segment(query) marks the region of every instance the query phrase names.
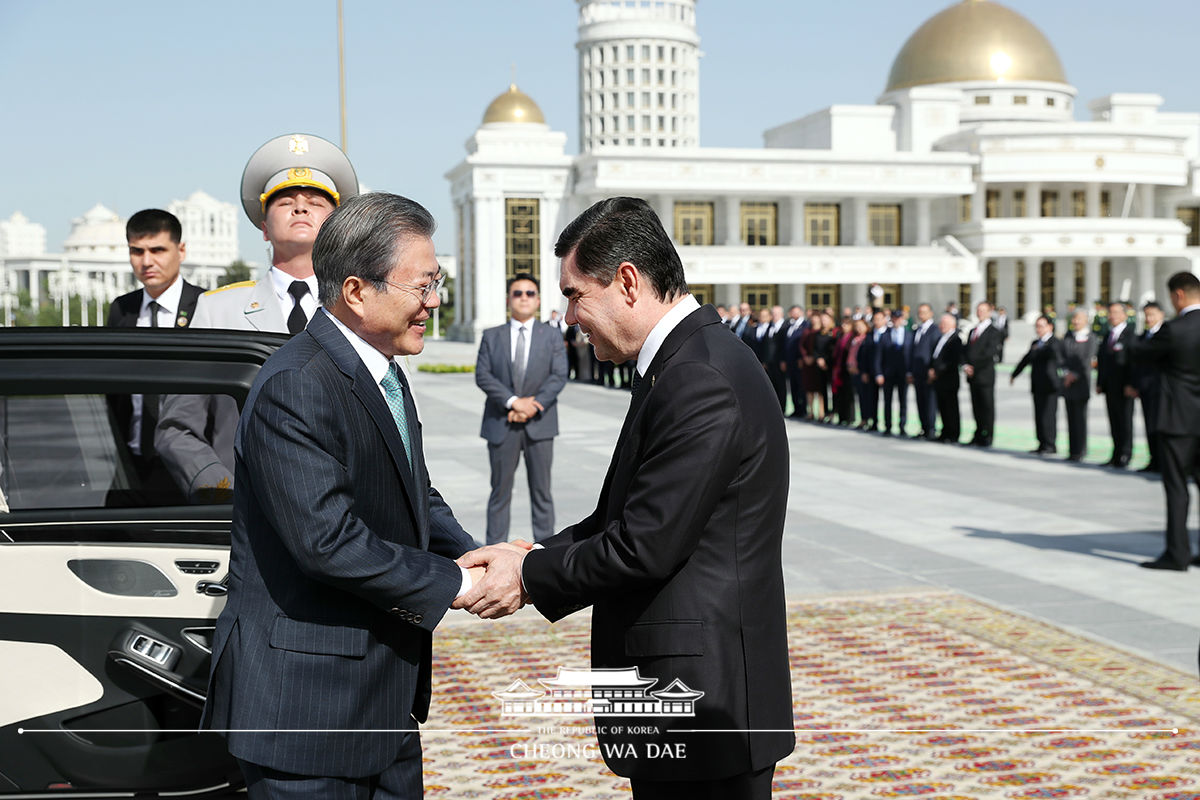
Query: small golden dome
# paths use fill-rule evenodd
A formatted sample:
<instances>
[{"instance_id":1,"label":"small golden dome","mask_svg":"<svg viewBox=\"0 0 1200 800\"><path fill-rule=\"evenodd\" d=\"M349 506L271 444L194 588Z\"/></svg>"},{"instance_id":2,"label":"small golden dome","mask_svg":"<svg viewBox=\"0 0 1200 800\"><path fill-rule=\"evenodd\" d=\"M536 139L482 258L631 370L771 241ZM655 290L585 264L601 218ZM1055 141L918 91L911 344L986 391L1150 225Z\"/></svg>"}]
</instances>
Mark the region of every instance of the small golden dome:
<instances>
[{"instance_id":1,"label":"small golden dome","mask_svg":"<svg viewBox=\"0 0 1200 800\"><path fill-rule=\"evenodd\" d=\"M965 0L940 12L928 20L908 39L893 62L886 92L915 86L966 81L1033 80L1060 83L1067 83L1063 67L1051 43L1031 22L1017 12L989 0Z\"/></svg>"},{"instance_id":2,"label":"small golden dome","mask_svg":"<svg viewBox=\"0 0 1200 800\"><path fill-rule=\"evenodd\" d=\"M483 119L484 124L497 122L504 123L539 123L544 124L545 120L539 107L530 97L519 90L515 84L510 84L508 90L497 97L492 101L485 112Z\"/></svg>"}]
</instances>

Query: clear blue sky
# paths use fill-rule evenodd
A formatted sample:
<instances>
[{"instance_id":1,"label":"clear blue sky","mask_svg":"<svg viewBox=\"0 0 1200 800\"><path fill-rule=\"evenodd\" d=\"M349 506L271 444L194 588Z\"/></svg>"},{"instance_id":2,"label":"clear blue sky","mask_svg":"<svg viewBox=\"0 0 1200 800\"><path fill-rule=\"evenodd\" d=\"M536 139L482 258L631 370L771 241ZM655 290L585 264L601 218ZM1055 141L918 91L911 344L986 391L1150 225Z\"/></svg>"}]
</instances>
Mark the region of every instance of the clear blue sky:
<instances>
[{"instance_id":1,"label":"clear blue sky","mask_svg":"<svg viewBox=\"0 0 1200 800\"><path fill-rule=\"evenodd\" d=\"M185 197L198 188L236 205L241 171L251 151L281 133L308 132L338 140L336 0L108 0L0 0L0 219L18 209L47 228L49 250L60 250L71 220L99 201L124 215ZM569 0L345 0L350 157L369 188L406 194L428 206L442 224L435 241L442 252L454 244L448 184L442 175L465 156L464 145L491 99L507 88L512 63L520 86L538 102L552 128L568 133L568 153L577 151L576 3ZM697 13L701 45L701 144L760 147L762 130L833 104L873 103L905 38L951 0L866 0L828 4L802 0L700 0ZM1117 91L1155 92L1165 97L1165 110L1200 112L1200 72L1197 62L1200 3L1195 0L1009 0L1006 4L1030 18L1053 42L1078 93L1081 118L1090 99ZM241 252L246 259L265 262L262 240L239 209Z\"/></svg>"}]
</instances>

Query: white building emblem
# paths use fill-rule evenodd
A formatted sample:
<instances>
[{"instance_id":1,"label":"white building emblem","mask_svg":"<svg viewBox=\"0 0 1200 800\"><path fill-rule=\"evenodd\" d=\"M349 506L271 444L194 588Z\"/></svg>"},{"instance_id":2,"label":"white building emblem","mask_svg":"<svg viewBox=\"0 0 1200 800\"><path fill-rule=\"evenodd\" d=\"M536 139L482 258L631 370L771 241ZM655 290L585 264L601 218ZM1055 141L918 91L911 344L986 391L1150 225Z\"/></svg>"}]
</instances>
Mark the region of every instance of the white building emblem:
<instances>
[{"instance_id":1,"label":"white building emblem","mask_svg":"<svg viewBox=\"0 0 1200 800\"><path fill-rule=\"evenodd\" d=\"M648 692L658 679L641 677L637 667L589 670L580 670L560 667L556 678L538 681L545 687L545 691L532 688L521 680L514 681L508 688L492 694L502 701L502 716L589 715L597 716L694 716L694 704L706 693L693 690L677 678L660 691Z\"/></svg>"}]
</instances>

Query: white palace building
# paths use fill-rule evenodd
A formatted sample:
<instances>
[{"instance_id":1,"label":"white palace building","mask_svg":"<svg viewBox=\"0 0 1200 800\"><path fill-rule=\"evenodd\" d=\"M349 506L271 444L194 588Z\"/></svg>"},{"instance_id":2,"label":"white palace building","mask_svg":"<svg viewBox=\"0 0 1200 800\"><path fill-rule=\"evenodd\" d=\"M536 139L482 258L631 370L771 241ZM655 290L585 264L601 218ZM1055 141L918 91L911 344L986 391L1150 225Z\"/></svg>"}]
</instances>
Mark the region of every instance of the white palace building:
<instances>
[{"instance_id":1,"label":"white palace building","mask_svg":"<svg viewBox=\"0 0 1200 800\"><path fill-rule=\"evenodd\" d=\"M700 147L699 51L695 0L578 0L579 155L565 154L566 134L551 129L533 100L512 86L487 107L482 124L466 142L467 157L448 172L456 220L459 285L457 338L474 339L482 329L505 321L505 278L527 270L552 287L559 277L553 247L558 231L599 198L617 195L643 196L655 207L679 248L691 288L702 302L846 307L866 303L869 283L881 283L888 306L956 301L965 310L986 297L1027 320L1050 305L1061 317L1068 304L1120 299L1136 303L1164 295L1167 275L1182 269L1200 270L1200 113L1165 113L1158 94L1114 94L1087 103L1088 121L1077 121L1076 92L1050 41L1026 18L992 0L966 0L950 6L921 25L900 48L876 105L835 105L765 131L762 148ZM546 300L543 315L563 305Z\"/></svg>"},{"instance_id":2,"label":"white palace building","mask_svg":"<svg viewBox=\"0 0 1200 800\"><path fill-rule=\"evenodd\" d=\"M0 223L0 295L5 299L0 324L7 324L20 293L28 292L34 308L44 301L61 305L64 296L79 295L95 308L94 324L101 323L112 299L139 286L131 270L125 232L126 220L100 203L71 221L71 230L60 253L46 252L46 229L18 212ZM199 190L185 200L174 200L165 208L180 219L187 251L181 270L183 278L206 289L217 287L228 265L238 258L237 217L233 204L219 201Z\"/></svg>"}]
</instances>

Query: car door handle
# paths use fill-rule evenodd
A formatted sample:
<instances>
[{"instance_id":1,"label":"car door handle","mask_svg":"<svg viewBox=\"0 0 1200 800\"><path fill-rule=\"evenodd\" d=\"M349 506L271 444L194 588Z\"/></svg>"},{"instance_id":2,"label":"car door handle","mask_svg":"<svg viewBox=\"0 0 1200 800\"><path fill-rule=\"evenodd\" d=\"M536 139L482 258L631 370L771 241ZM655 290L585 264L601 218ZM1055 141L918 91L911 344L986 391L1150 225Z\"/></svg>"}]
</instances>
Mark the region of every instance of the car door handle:
<instances>
[{"instance_id":1,"label":"car door handle","mask_svg":"<svg viewBox=\"0 0 1200 800\"><path fill-rule=\"evenodd\" d=\"M196 585L196 593L203 594L212 597L223 597L227 595L228 591L228 587L224 582L204 581L199 581Z\"/></svg>"}]
</instances>

